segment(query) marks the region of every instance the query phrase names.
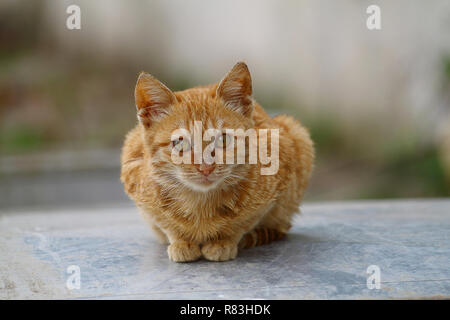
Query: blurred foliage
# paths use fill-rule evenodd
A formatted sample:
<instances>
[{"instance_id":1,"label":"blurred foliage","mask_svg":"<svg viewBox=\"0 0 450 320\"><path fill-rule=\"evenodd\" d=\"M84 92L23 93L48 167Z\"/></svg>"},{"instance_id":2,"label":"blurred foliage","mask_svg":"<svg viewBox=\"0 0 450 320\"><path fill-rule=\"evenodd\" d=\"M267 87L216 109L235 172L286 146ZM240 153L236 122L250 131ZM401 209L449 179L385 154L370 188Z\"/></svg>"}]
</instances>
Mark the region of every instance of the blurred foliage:
<instances>
[{"instance_id":1,"label":"blurred foliage","mask_svg":"<svg viewBox=\"0 0 450 320\"><path fill-rule=\"evenodd\" d=\"M45 144L45 140L41 133L36 131L31 128L25 127L20 128L16 128L9 130L4 130L0 136L0 141L1 151L4 153L15 153L35 151L40 149Z\"/></svg>"},{"instance_id":2,"label":"blurred foliage","mask_svg":"<svg viewBox=\"0 0 450 320\"><path fill-rule=\"evenodd\" d=\"M381 173L384 177L381 181L375 184L365 192L361 193L360 198L382 198L425 197L448 196L450 193L450 186L445 179L445 172L436 149L432 148L419 153L409 153L399 154L393 159L387 162Z\"/></svg>"}]
</instances>

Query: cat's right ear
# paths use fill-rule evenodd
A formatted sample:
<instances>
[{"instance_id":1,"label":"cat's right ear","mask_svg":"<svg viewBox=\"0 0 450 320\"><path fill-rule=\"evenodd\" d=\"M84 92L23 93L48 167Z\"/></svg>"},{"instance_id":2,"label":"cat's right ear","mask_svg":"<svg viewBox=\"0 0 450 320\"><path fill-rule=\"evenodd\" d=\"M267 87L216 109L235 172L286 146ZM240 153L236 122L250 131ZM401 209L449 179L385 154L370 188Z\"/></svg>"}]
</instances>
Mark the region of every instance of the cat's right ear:
<instances>
[{"instance_id":1,"label":"cat's right ear","mask_svg":"<svg viewBox=\"0 0 450 320\"><path fill-rule=\"evenodd\" d=\"M175 103L176 98L172 91L158 80L148 73L142 72L138 78L135 90L135 100L137 111L137 115L139 120L146 128L150 127L152 123L157 121L166 115L167 115L170 109L171 105Z\"/></svg>"},{"instance_id":2,"label":"cat's right ear","mask_svg":"<svg viewBox=\"0 0 450 320\"><path fill-rule=\"evenodd\" d=\"M216 93L228 107L235 111L239 112L245 116L250 117L253 110L253 101L251 97L252 93L252 80L247 65L243 62L238 62L226 76L222 80L218 86Z\"/></svg>"}]
</instances>

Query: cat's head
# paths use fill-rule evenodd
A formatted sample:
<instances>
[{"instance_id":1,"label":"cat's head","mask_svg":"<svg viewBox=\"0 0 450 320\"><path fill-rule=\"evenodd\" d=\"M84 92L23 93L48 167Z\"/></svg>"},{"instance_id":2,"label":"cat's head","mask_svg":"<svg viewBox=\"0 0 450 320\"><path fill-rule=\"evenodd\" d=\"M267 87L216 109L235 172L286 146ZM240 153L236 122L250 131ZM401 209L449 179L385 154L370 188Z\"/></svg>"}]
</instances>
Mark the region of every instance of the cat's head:
<instances>
[{"instance_id":1,"label":"cat's head","mask_svg":"<svg viewBox=\"0 0 450 320\"><path fill-rule=\"evenodd\" d=\"M205 152L213 156L223 155L224 161L226 155L225 148L231 146L236 151L235 137L225 129L241 129L246 130L253 127L252 113L254 107L252 97L252 85L250 73L245 63L239 61L218 85L196 88L174 93L162 83L147 73L140 73L135 90L135 96L138 118L143 129L145 147L150 156L152 164L152 174L160 183L163 188L175 190L185 188L199 192L205 192L232 185L244 178L248 164L241 164L216 161L212 163L204 158ZM173 160L174 153L190 160L179 164ZM208 129L214 129L210 138L205 141L202 137ZM202 138L200 142L194 136L200 128ZM200 157L202 164L198 163Z\"/></svg>"}]
</instances>

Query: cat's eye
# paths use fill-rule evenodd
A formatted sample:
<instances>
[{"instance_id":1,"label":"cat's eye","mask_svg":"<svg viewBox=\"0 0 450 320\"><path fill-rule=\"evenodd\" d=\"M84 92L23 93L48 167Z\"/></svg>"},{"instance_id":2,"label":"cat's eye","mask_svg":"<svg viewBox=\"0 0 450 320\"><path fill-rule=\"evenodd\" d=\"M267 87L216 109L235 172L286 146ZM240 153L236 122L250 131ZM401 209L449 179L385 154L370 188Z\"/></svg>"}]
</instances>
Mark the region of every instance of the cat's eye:
<instances>
[{"instance_id":1,"label":"cat's eye","mask_svg":"<svg viewBox=\"0 0 450 320\"><path fill-rule=\"evenodd\" d=\"M188 140L180 138L181 139L172 141L172 145L175 150L179 152L185 152L189 150L190 150L191 146Z\"/></svg>"},{"instance_id":2,"label":"cat's eye","mask_svg":"<svg viewBox=\"0 0 450 320\"><path fill-rule=\"evenodd\" d=\"M232 137L228 134L224 134L220 136L219 136L216 141L216 147L221 148L223 148L229 145L232 139Z\"/></svg>"}]
</instances>

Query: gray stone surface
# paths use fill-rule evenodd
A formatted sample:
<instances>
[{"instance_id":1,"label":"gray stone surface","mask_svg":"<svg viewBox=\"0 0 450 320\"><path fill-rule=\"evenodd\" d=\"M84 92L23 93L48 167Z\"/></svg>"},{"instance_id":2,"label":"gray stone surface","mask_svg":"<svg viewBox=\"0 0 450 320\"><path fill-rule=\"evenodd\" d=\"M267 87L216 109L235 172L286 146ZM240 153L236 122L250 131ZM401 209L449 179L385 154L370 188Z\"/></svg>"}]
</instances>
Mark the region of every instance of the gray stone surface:
<instances>
[{"instance_id":1,"label":"gray stone surface","mask_svg":"<svg viewBox=\"0 0 450 320\"><path fill-rule=\"evenodd\" d=\"M119 179L120 173L120 149L110 150L91 150L63 151L13 156L0 156L0 210L11 208L45 206L73 206L79 203L90 204L97 204L110 203L117 204L128 200Z\"/></svg>"},{"instance_id":2,"label":"gray stone surface","mask_svg":"<svg viewBox=\"0 0 450 320\"><path fill-rule=\"evenodd\" d=\"M415 200L403 201L312 203L305 204L287 240L242 251L236 260L222 263L204 261L177 264L168 260L165 247L157 242L132 205L126 204L109 207L74 208L9 211L3 210L0 214L0 299L24 298L157 299L283 299L444 298L450 298L450 200ZM368 290L367 285L367 267L375 264L381 269L381 289ZM72 265L80 266L82 288L70 290L65 286L68 278L67 268Z\"/></svg>"}]
</instances>

